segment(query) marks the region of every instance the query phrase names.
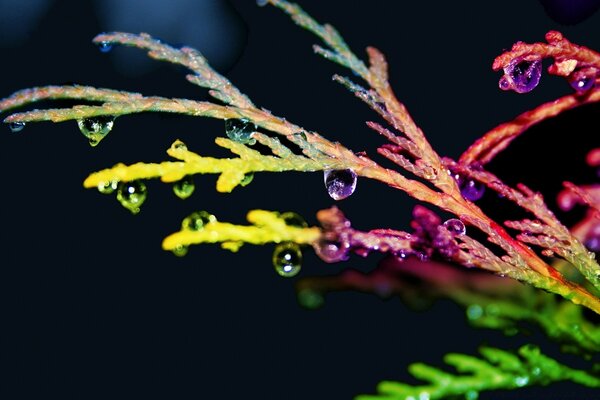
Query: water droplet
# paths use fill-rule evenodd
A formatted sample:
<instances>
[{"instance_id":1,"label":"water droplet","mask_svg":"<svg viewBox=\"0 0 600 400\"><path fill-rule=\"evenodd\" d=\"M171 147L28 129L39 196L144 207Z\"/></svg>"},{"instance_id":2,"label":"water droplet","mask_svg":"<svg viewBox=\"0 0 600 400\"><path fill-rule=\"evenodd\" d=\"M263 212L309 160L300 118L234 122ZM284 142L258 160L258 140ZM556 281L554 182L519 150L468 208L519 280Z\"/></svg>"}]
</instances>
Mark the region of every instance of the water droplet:
<instances>
[{"instance_id":1,"label":"water droplet","mask_svg":"<svg viewBox=\"0 0 600 400\"><path fill-rule=\"evenodd\" d=\"M117 195L117 199L121 204L122 206L126 208L134 214L137 214L140 210L141 205L144 203L147 197L147 189L144 181L139 181L125 182L121 182L118 184Z\"/></svg>"},{"instance_id":2,"label":"water droplet","mask_svg":"<svg viewBox=\"0 0 600 400\"><path fill-rule=\"evenodd\" d=\"M103 53L107 53L113 48L112 43L111 43L107 41L102 41L97 44L99 51Z\"/></svg>"},{"instance_id":3,"label":"water droplet","mask_svg":"<svg viewBox=\"0 0 600 400\"><path fill-rule=\"evenodd\" d=\"M257 5L260 7L266 6L269 2L268 0L256 0Z\"/></svg>"},{"instance_id":4,"label":"water droplet","mask_svg":"<svg viewBox=\"0 0 600 400\"><path fill-rule=\"evenodd\" d=\"M482 317L483 313L483 309L480 305L476 304L472 304L470 305L469 305L466 311L467 316L469 320L476 320Z\"/></svg>"},{"instance_id":5,"label":"water droplet","mask_svg":"<svg viewBox=\"0 0 600 400\"><path fill-rule=\"evenodd\" d=\"M225 120L225 132L228 138L234 141L244 144L253 144L257 141L251 137L252 133L257 130L257 126L248 119L243 118L241 119L229 119Z\"/></svg>"},{"instance_id":6,"label":"water droplet","mask_svg":"<svg viewBox=\"0 0 600 400\"><path fill-rule=\"evenodd\" d=\"M584 93L588 91L594 87L596 78L596 71L593 69L584 69L582 70L574 71L569 77L568 79L570 86L580 94Z\"/></svg>"},{"instance_id":7,"label":"water droplet","mask_svg":"<svg viewBox=\"0 0 600 400\"><path fill-rule=\"evenodd\" d=\"M528 384L529 382L529 377L527 376L518 376L520 377L516 377L514 383L515 381L516 386L521 387L522 387Z\"/></svg>"},{"instance_id":8,"label":"water droplet","mask_svg":"<svg viewBox=\"0 0 600 400\"><path fill-rule=\"evenodd\" d=\"M443 226L452 234L456 236L461 236L465 234L466 232L466 228L464 224L461 220L457 219L449 219L443 223Z\"/></svg>"},{"instance_id":9,"label":"water droplet","mask_svg":"<svg viewBox=\"0 0 600 400\"><path fill-rule=\"evenodd\" d=\"M292 226L301 228L305 228L309 226L308 225L304 219L298 214L290 211L291 212L286 212L282 213L279 217L287 224L285 225Z\"/></svg>"},{"instance_id":10,"label":"water droplet","mask_svg":"<svg viewBox=\"0 0 600 400\"><path fill-rule=\"evenodd\" d=\"M465 393L465 400L477 400L479 397L479 392L472 390Z\"/></svg>"},{"instance_id":11,"label":"water droplet","mask_svg":"<svg viewBox=\"0 0 600 400\"><path fill-rule=\"evenodd\" d=\"M187 150L187 147L185 143L179 140L177 140L172 144L172 148L175 150L180 150L182 151Z\"/></svg>"},{"instance_id":12,"label":"water droplet","mask_svg":"<svg viewBox=\"0 0 600 400\"><path fill-rule=\"evenodd\" d=\"M26 124L25 122L11 122L10 124L9 122L9 127L12 133L16 133L19 132L23 130Z\"/></svg>"},{"instance_id":13,"label":"water droplet","mask_svg":"<svg viewBox=\"0 0 600 400\"><path fill-rule=\"evenodd\" d=\"M344 248L341 244L337 242L324 239L321 239L313 246L316 253L323 261L331 263L348 260L348 249Z\"/></svg>"},{"instance_id":14,"label":"water droplet","mask_svg":"<svg viewBox=\"0 0 600 400\"><path fill-rule=\"evenodd\" d=\"M120 182L116 180L112 180L110 181L104 182L100 182L97 187L98 191L103 194L112 194L117 188L119 183Z\"/></svg>"},{"instance_id":15,"label":"water droplet","mask_svg":"<svg viewBox=\"0 0 600 400\"><path fill-rule=\"evenodd\" d=\"M89 144L93 147L97 145L112 129L114 124L114 116L97 116L84 119L78 120L77 121L78 126L83 135L89 140Z\"/></svg>"},{"instance_id":16,"label":"water droplet","mask_svg":"<svg viewBox=\"0 0 600 400\"><path fill-rule=\"evenodd\" d=\"M474 180L469 179L459 184L462 196L466 199L472 201L476 201L482 198L484 194L485 190L485 186L481 183Z\"/></svg>"},{"instance_id":17,"label":"water droplet","mask_svg":"<svg viewBox=\"0 0 600 400\"><path fill-rule=\"evenodd\" d=\"M240 183L241 186L244 187L248 185L252 182L254 177L254 173L252 172L248 173L246 173Z\"/></svg>"},{"instance_id":18,"label":"water droplet","mask_svg":"<svg viewBox=\"0 0 600 400\"><path fill-rule=\"evenodd\" d=\"M302 289L298 292L297 297L298 301L301 306L308 309L316 309L322 307L324 304L324 298L322 294L312 289Z\"/></svg>"},{"instance_id":19,"label":"water droplet","mask_svg":"<svg viewBox=\"0 0 600 400\"><path fill-rule=\"evenodd\" d=\"M357 183L357 175L352 169L345 169L341 170L324 170L324 182L329 195L329 196L335 200L341 200L348 197L354 193Z\"/></svg>"},{"instance_id":20,"label":"water droplet","mask_svg":"<svg viewBox=\"0 0 600 400\"><path fill-rule=\"evenodd\" d=\"M301 269L302 255L300 248L296 243L290 242L284 242L286 243L281 243L276 246L272 257L272 261L276 272L283 277L292 277L298 274Z\"/></svg>"},{"instance_id":21,"label":"water droplet","mask_svg":"<svg viewBox=\"0 0 600 400\"><path fill-rule=\"evenodd\" d=\"M179 244L174 249L173 247L172 252L175 256L180 257L187 255L189 249L188 246Z\"/></svg>"},{"instance_id":22,"label":"water droplet","mask_svg":"<svg viewBox=\"0 0 600 400\"><path fill-rule=\"evenodd\" d=\"M182 230L186 230L198 231L204 228L208 224L217 221L216 217L206 211L196 211L191 214L183 220L181 226Z\"/></svg>"},{"instance_id":23,"label":"water droplet","mask_svg":"<svg viewBox=\"0 0 600 400\"><path fill-rule=\"evenodd\" d=\"M195 189L195 185L192 176L185 176L184 178L178 181L174 182L173 187L173 191L175 195L181 199L186 199L190 197L193 193Z\"/></svg>"},{"instance_id":24,"label":"water droplet","mask_svg":"<svg viewBox=\"0 0 600 400\"><path fill-rule=\"evenodd\" d=\"M504 90L511 89L518 93L525 93L534 89L538 84L540 80L542 71L542 64L541 60L537 60L529 61L517 58L507 65L504 69L505 74L503 77L506 82L501 79L499 83L500 88Z\"/></svg>"},{"instance_id":25,"label":"water droplet","mask_svg":"<svg viewBox=\"0 0 600 400\"><path fill-rule=\"evenodd\" d=\"M600 252L600 235L595 235L591 234L585 239L584 244L584 246L589 250L593 252Z\"/></svg>"}]
</instances>

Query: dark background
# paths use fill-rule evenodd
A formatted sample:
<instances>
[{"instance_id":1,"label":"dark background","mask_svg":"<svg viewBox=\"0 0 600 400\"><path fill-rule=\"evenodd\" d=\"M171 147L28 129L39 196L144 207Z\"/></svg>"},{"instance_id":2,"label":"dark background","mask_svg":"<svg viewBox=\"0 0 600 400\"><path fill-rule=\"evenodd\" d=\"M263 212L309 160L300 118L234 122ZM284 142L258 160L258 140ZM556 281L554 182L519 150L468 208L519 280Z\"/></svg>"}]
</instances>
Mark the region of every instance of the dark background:
<instances>
[{"instance_id":1,"label":"dark background","mask_svg":"<svg viewBox=\"0 0 600 400\"><path fill-rule=\"evenodd\" d=\"M1 360L12 373L2 377L3 398L187 398L347 399L357 394L373 392L381 379L406 379L406 365L417 360L436 363L449 351L475 352L481 342L510 349L537 337L506 338L499 333L468 328L460 308L442 301L423 314L410 311L396 299L382 301L372 295L344 293L329 296L324 309L307 311L295 303L294 280L277 277L270 263L272 247L245 247L236 255L212 246L193 247L184 259L160 250L163 237L178 229L181 219L195 209L209 210L222 220L242 223L248 209L295 210L315 224L314 212L333 204L323 187L321 174L257 174L252 184L227 195L215 193L215 176L198 176L196 193L185 202L176 198L167 185L150 181L148 199L140 214L134 217L111 197L81 187L87 173L121 162L166 160L165 151L177 137L200 154L226 156L213 144L214 136L223 135L223 121L143 113L118 119L112 133L96 148L90 148L73 122L29 124L19 135L6 130L0 136L0 158L3 174L0 272L3 332ZM365 106L329 79L333 73L350 73L312 54L311 45L317 41L274 8L258 8L253 1L211 2L140 2L126 10L115 1L30 3L41 9L35 24L14 12L15 2L0 0L2 23L2 73L0 97L30 86L72 82L159 95L203 99L203 90L185 82L182 69L153 61L144 64L136 49L117 49L102 55L89 41L103 30L145 30L169 42L196 45L254 102L293 122L372 155L382 140L364 126L364 120L377 119ZM575 26L563 26L550 19L538 2L395 2L371 0L356 3L303 1L302 6L319 20L334 24L359 56L367 45L375 45L387 55L394 89L441 154L454 157L483 132L523 111L570 91L565 81L545 75L537 90L526 96L502 92L496 87L500 74L490 71L493 58L517 40L538 41L550 29L560 29L570 40L600 49L600 15L596 15ZM509 182L522 181L552 197L564 179L592 182L595 173L584 168L585 150L598 145L597 107L588 107L532 129L492 166ZM407 228L412 201L376 182L360 181L355 195L339 204L357 228ZM552 398L592 398L594 392L563 383L551 389L483 394L481 399L534 398L552 392ZM369 271L379 258L353 259L342 265L327 265L307 250L301 276L336 273L349 266ZM202 6L211 3L213 14Z\"/></svg>"}]
</instances>

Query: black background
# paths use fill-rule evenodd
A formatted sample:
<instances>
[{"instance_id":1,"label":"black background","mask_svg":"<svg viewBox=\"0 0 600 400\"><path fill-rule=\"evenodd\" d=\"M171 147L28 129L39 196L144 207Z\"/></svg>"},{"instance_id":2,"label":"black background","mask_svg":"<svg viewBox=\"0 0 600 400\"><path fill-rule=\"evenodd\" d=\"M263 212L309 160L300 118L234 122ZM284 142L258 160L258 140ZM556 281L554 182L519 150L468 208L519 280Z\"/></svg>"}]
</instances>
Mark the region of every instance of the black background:
<instances>
[{"instance_id":1,"label":"black background","mask_svg":"<svg viewBox=\"0 0 600 400\"><path fill-rule=\"evenodd\" d=\"M210 398L347 399L357 394L373 392L381 379L406 379L406 365L417 360L436 363L449 351L474 352L481 343L514 348L530 339L468 328L460 308L442 301L423 314L409 311L396 299L384 302L371 295L345 293L329 296L323 309L307 312L295 303L294 279L282 279L273 272L270 260L272 247L244 248L236 255L212 246L195 247L182 259L160 250L161 238L177 229L182 218L197 208L209 210L222 220L242 223L248 209L296 210L314 224L316 211L332 204L323 187L321 174L258 174L252 184L227 195L215 193L215 176L198 177L196 193L185 202L176 198L167 185L150 181L148 199L140 214L134 217L111 197L81 187L87 173L121 162L166 160L165 151L177 137L201 154L226 156L212 141L223 132L223 121L147 114L118 118L112 133L96 148L90 148L73 122L29 124L19 135L6 130L0 136L0 160L3 173L0 274L2 286L3 364L13 372L3 378L4 398ZM525 96L500 91L490 62L516 40L539 41L548 29L559 29L573 41L600 49L600 15L569 28L553 22L537 2L395 2L371 0L362 2L301 2L315 18L334 24L359 56L367 45L378 46L388 57L392 86L440 153L454 157L483 132L523 111L570 91L561 79L544 76L538 90ZM357 151L365 150L373 156L382 139L365 127L364 121L377 118L365 106L328 78L334 73L350 74L312 54L311 45L317 41L274 8L258 8L253 1L232 1L232 31L238 43L225 49L222 71L260 106ZM160 95L203 99L203 90L185 82L182 69L154 62L136 74L114 65L115 54L101 54L89 41L106 27L92 2L55 2L22 43L3 43L1 97L25 87L72 82ZM598 144L597 107L588 107L532 129L492 166L509 182L522 181L552 197L562 180L591 181L595 173L586 170L582 157L590 146ZM339 204L357 228L391 227L405 230L413 203L404 195L375 182L359 181L356 194ZM536 398L543 394L552 398L592 398L594 392L563 383L551 389L485 394L480 398ZM353 259L343 265L326 265L307 250L301 276L335 273L349 266L369 270L379 258ZM212 41L217 47L224 38L216 34ZM168 42L178 42L167 33L161 35ZM130 16L144 15L146 5ZM0 0L0 12L11 3ZM112 53L137 51L133 49L116 49Z\"/></svg>"}]
</instances>

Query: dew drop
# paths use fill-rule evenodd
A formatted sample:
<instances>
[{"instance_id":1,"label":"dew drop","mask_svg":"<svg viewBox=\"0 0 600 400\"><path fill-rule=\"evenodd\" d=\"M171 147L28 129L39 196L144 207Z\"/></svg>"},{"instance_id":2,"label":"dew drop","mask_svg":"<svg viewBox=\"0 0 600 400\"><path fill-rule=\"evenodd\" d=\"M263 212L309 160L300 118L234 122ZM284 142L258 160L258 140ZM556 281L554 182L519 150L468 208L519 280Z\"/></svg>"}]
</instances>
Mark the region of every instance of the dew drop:
<instances>
[{"instance_id":1,"label":"dew drop","mask_svg":"<svg viewBox=\"0 0 600 400\"><path fill-rule=\"evenodd\" d=\"M195 189L195 184L192 176L186 176L180 180L173 183L173 191L175 195L181 199L186 199L190 197L193 193Z\"/></svg>"},{"instance_id":2,"label":"dew drop","mask_svg":"<svg viewBox=\"0 0 600 400\"><path fill-rule=\"evenodd\" d=\"M466 180L460 184L459 184L462 196L466 199L472 201L476 201L482 198L484 194L485 190L485 186L481 183L474 180Z\"/></svg>"},{"instance_id":3,"label":"dew drop","mask_svg":"<svg viewBox=\"0 0 600 400\"><path fill-rule=\"evenodd\" d=\"M112 194L117 188L119 183L120 182L116 180L112 180L110 181L104 182L100 182L97 187L98 191L103 194Z\"/></svg>"},{"instance_id":4,"label":"dew drop","mask_svg":"<svg viewBox=\"0 0 600 400\"><path fill-rule=\"evenodd\" d=\"M252 172L248 173L246 173L240 182L240 184L243 188L244 187L248 185L253 181L254 177L254 173Z\"/></svg>"},{"instance_id":5,"label":"dew drop","mask_svg":"<svg viewBox=\"0 0 600 400\"><path fill-rule=\"evenodd\" d=\"M298 214L290 211L288 212L281 213L279 217L287 224L285 225L292 226L301 228L305 228L309 226L308 225L304 219Z\"/></svg>"},{"instance_id":6,"label":"dew drop","mask_svg":"<svg viewBox=\"0 0 600 400\"><path fill-rule=\"evenodd\" d=\"M344 169L342 170L324 170L324 183L330 197L336 200L341 200L348 197L354 193L357 183L357 175L352 169Z\"/></svg>"},{"instance_id":7,"label":"dew drop","mask_svg":"<svg viewBox=\"0 0 600 400\"><path fill-rule=\"evenodd\" d=\"M465 393L465 400L477 400L479 397L479 392L472 390L471 390Z\"/></svg>"},{"instance_id":8,"label":"dew drop","mask_svg":"<svg viewBox=\"0 0 600 400\"><path fill-rule=\"evenodd\" d=\"M107 53L113 48L112 43L111 43L107 41L102 41L97 44L99 51L103 53Z\"/></svg>"},{"instance_id":9,"label":"dew drop","mask_svg":"<svg viewBox=\"0 0 600 400\"><path fill-rule=\"evenodd\" d=\"M12 133L17 133L23 130L26 124L25 122L11 122L10 124L9 122L9 127Z\"/></svg>"},{"instance_id":10,"label":"dew drop","mask_svg":"<svg viewBox=\"0 0 600 400\"><path fill-rule=\"evenodd\" d=\"M315 290L311 289L302 289L298 292L297 297L298 301L301 306L308 309L316 309L322 307L324 304L324 298L322 294Z\"/></svg>"},{"instance_id":11,"label":"dew drop","mask_svg":"<svg viewBox=\"0 0 600 400\"><path fill-rule=\"evenodd\" d=\"M138 181L126 182L119 182L117 190L117 199L122 206L126 208L134 214L139 213L141 205L144 203L147 197L147 189L145 183L142 181L136 180Z\"/></svg>"},{"instance_id":12,"label":"dew drop","mask_svg":"<svg viewBox=\"0 0 600 400\"><path fill-rule=\"evenodd\" d=\"M443 226L452 234L456 236L461 236L465 234L466 232L466 228L464 224L461 220L457 219L449 219L443 223Z\"/></svg>"},{"instance_id":13,"label":"dew drop","mask_svg":"<svg viewBox=\"0 0 600 400\"><path fill-rule=\"evenodd\" d=\"M281 276L286 278L293 277L299 273L301 269L302 255L300 248L296 243L290 242L284 242L286 243L281 243L276 246L272 257L272 261L276 272Z\"/></svg>"},{"instance_id":14,"label":"dew drop","mask_svg":"<svg viewBox=\"0 0 600 400\"><path fill-rule=\"evenodd\" d=\"M516 377L514 381L517 387L522 387L528 384L529 382L529 377L527 376L518 376L520 377Z\"/></svg>"},{"instance_id":15,"label":"dew drop","mask_svg":"<svg viewBox=\"0 0 600 400\"><path fill-rule=\"evenodd\" d=\"M476 304L472 304L470 305L469 305L466 311L467 316L469 320L476 320L482 317L483 313L483 309L480 305Z\"/></svg>"},{"instance_id":16,"label":"dew drop","mask_svg":"<svg viewBox=\"0 0 600 400\"><path fill-rule=\"evenodd\" d=\"M189 248L187 245L178 244L174 249L173 247L172 252L175 256L180 257L187 255Z\"/></svg>"},{"instance_id":17,"label":"dew drop","mask_svg":"<svg viewBox=\"0 0 600 400\"><path fill-rule=\"evenodd\" d=\"M84 119L77 120L78 127L84 136L89 139L89 144L94 147L112 130L114 123L114 116L97 116Z\"/></svg>"},{"instance_id":18,"label":"dew drop","mask_svg":"<svg viewBox=\"0 0 600 400\"><path fill-rule=\"evenodd\" d=\"M264 7L265 6L269 3L269 0L256 0L256 4L260 7Z\"/></svg>"},{"instance_id":19,"label":"dew drop","mask_svg":"<svg viewBox=\"0 0 600 400\"><path fill-rule=\"evenodd\" d=\"M204 228L208 224L217 221L215 216L211 214L206 211L196 211L191 214L185 218L182 222L181 226L182 230L187 230L198 231Z\"/></svg>"},{"instance_id":20,"label":"dew drop","mask_svg":"<svg viewBox=\"0 0 600 400\"><path fill-rule=\"evenodd\" d=\"M529 92L537 86L540 80L542 71L542 64L541 60L529 61L517 58L510 63L504 68L505 77L503 77L508 83L503 83L501 78L500 84L499 84L502 89L511 89L518 93L524 93Z\"/></svg>"},{"instance_id":21,"label":"dew drop","mask_svg":"<svg viewBox=\"0 0 600 400\"><path fill-rule=\"evenodd\" d=\"M225 120L225 132L228 138L234 141L244 144L253 144L257 141L251 137L252 133L257 130L257 126L248 119L243 118L241 119L229 119Z\"/></svg>"},{"instance_id":22,"label":"dew drop","mask_svg":"<svg viewBox=\"0 0 600 400\"><path fill-rule=\"evenodd\" d=\"M595 84L596 75L594 71L583 70L573 72L569 78L569 83L572 88L581 94L586 92L593 88Z\"/></svg>"},{"instance_id":23,"label":"dew drop","mask_svg":"<svg viewBox=\"0 0 600 400\"><path fill-rule=\"evenodd\" d=\"M341 244L337 242L324 239L321 239L313 246L317 255L324 261L329 263L333 263L348 260L348 249L344 248Z\"/></svg>"}]
</instances>

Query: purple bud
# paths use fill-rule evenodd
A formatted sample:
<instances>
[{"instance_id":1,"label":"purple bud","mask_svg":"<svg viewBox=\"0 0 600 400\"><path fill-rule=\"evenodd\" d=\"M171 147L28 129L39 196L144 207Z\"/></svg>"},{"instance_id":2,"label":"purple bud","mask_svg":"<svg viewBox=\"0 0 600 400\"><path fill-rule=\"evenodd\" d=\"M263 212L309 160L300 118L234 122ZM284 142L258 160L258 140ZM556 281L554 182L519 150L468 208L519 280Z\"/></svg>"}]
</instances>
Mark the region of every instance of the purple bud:
<instances>
[{"instance_id":1,"label":"purple bud","mask_svg":"<svg viewBox=\"0 0 600 400\"><path fill-rule=\"evenodd\" d=\"M527 93L534 89L538 84L540 80L542 71L542 64L541 60L530 61L519 59L515 59L504 68L504 76L500 79L499 86L502 90L507 90L511 89L518 93Z\"/></svg>"},{"instance_id":2,"label":"purple bud","mask_svg":"<svg viewBox=\"0 0 600 400\"><path fill-rule=\"evenodd\" d=\"M329 196L335 200L341 200L346 198L353 194L355 190L357 182L357 175L352 169L344 169L342 170L328 170L324 171L324 182L329 195Z\"/></svg>"}]
</instances>

